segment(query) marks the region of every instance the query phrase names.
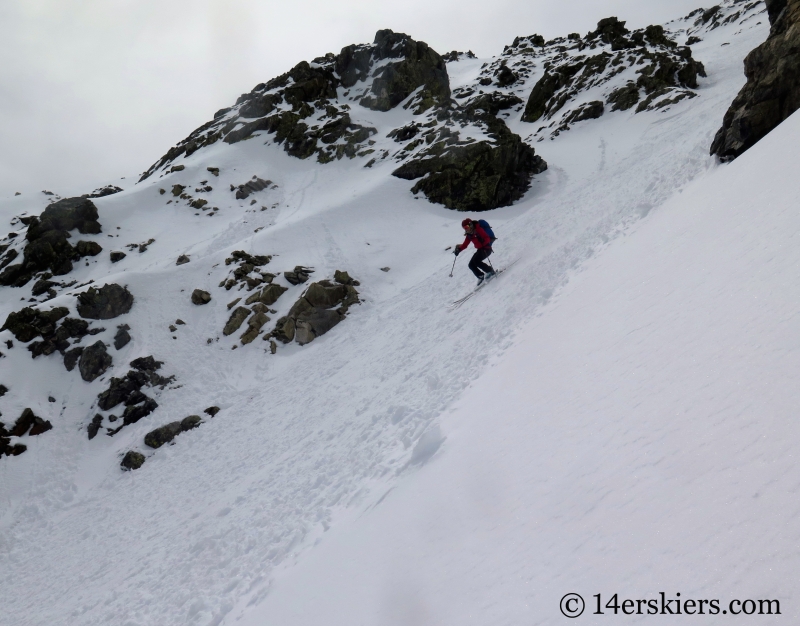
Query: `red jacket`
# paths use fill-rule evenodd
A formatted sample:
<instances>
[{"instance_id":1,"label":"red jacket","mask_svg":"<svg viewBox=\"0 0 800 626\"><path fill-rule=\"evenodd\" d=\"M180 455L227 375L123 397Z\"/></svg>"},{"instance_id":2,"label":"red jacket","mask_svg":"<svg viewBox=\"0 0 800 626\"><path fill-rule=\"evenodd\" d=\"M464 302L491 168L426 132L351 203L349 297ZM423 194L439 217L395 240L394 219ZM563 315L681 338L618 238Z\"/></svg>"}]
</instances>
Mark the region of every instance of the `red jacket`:
<instances>
[{"instance_id":1,"label":"red jacket","mask_svg":"<svg viewBox=\"0 0 800 626\"><path fill-rule=\"evenodd\" d=\"M464 243L457 247L462 251L469 247L470 242L474 244L476 249L480 250L485 249L491 249L491 240L489 236L479 224L475 223L473 233L471 234L467 234Z\"/></svg>"}]
</instances>

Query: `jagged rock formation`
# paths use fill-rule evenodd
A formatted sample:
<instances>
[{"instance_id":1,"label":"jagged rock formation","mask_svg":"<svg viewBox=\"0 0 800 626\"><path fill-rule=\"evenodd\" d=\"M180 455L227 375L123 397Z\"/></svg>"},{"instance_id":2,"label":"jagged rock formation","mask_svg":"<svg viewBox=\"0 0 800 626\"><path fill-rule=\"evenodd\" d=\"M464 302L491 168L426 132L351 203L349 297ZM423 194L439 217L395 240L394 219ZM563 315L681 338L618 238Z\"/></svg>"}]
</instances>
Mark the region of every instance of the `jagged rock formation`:
<instances>
[{"instance_id":1,"label":"jagged rock formation","mask_svg":"<svg viewBox=\"0 0 800 626\"><path fill-rule=\"evenodd\" d=\"M547 46L554 46L559 53L545 64L545 72L535 85L526 104L522 120L529 123L551 120L552 137L568 129L572 123L601 116L605 107L601 100L579 105L580 110L569 110L556 121L554 117L581 93L608 84L610 80L634 66L636 78L631 77L625 85L608 90L604 98L613 110L627 110L637 104L636 112L658 109L696 95L692 90L698 87L697 78L705 75L703 64L693 59L690 47L680 47L665 32L662 26L652 26L632 32L625 27L625 22L613 17L599 21L597 29L582 39L574 37L549 42ZM525 41L516 44L530 51L529 56L535 56L535 50ZM598 52L584 54L586 50Z\"/></svg>"},{"instance_id":2,"label":"jagged rock formation","mask_svg":"<svg viewBox=\"0 0 800 626\"><path fill-rule=\"evenodd\" d=\"M262 134L272 137L288 154L303 159L314 156L322 164L336 159L372 156L366 167L389 157L390 149L377 153L377 129L354 123L349 113L352 102L382 113L401 105L410 111L409 116L425 118L388 134L398 142L406 142L418 134L422 135L395 152L392 158L407 165L396 170L395 176L411 180L422 178L413 189L450 208L465 210L487 210L512 203L528 189L531 177L545 169L546 164L500 121L481 108L481 100L463 103L452 100L445 59L425 44L400 33L381 29L372 45L354 45L343 48L341 52L298 64L289 72L257 87L239 98L235 106L218 112L214 120L195 131L143 174L142 181L159 170L163 174L175 170L172 161L218 141L234 143ZM239 200L271 183L256 177L252 181L231 189ZM509 70L501 70L498 84L509 86L517 80L517 75ZM172 194L188 200L184 185L174 185ZM452 53L447 59L474 58L474 54ZM470 138L460 141L458 126L465 129Z\"/></svg>"},{"instance_id":3,"label":"jagged rock formation","mask_svg":"<svg viewBox=\"0 0 800 626\"><path fill-rule=\"evenodd\" d=\"M74 248L68 240L71 236L69 231L76 229L83 234L96 234L102 231L96 206L87 198L78 197L60 200L48 206L39 217L24 218L28 228L26 236L27 243L23 252L23 262L19 264L9 265L0 273L0 285L19 287L28 283L35 274L49 270L51 275L65 275L73 269L72 261L77 260L83 256L98 254L102 249L98 243L79 241Z\"/></svg>"},{"instance_id":4,"label":"jagged rock formation","mask_svg":"<svg viewBox=\"0 0 800 626\"><path fill-rule=\"evenodd\" d=\"M740 155L765 136L800 107L800 0L767 0L766 4L771 26L769 38L745 58L744 65L747 82L734 100L724 117L722 126L714 138L710 152L724 159L732 159Z\"/></svg>"}]
</instances>

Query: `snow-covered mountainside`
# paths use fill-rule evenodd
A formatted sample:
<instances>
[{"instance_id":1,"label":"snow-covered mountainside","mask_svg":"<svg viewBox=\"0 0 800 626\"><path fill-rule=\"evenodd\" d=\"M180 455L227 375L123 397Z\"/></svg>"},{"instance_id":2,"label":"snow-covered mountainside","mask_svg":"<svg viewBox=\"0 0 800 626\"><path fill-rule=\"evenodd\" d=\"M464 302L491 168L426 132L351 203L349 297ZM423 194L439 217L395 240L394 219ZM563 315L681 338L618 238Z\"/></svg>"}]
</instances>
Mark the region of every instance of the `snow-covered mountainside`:
<instances>
[{"instance_id":1,"label":"snow-covered mountainside","mask_svg":"<svg viewBox=\"0 0 800 626\"><path fill-rule=\"evenodd\" d=\"M790 148L797 136L796 116L738 161L720 168L707 152L724 113L743 84L742 59L770 32L764 3L729 1L666 24L631 32L617 18L602 21L595 32L545 42L535 35L518 38L494 59L439 53L405 35L380 30L374 42L315 59L264 83L171 149L139 178L77 198L17 196L0 205L13 230L0 244L0 421L0 623L162 625L257 623L556 623L558 596L580 587L587 597L638 580L629 593L657 593L662 582L694 592L792 595L776 578L791 573L792 532L733 551L745 538L737 529L761 530L752 501L734 510L735 468L775 461L782 469L771 492L767 469L750 485L781 524L790 520L777 495L798 479L787 460L798 434L784 422L795 353L777 337L791 310L758 290L759 279L775 268L774 290L788 289L793 220L784 210L793 176ZM491 261L508 270L455 311L448 304L472 291L475 281L461 254L449 279L464 209L488 220L499 237ZM700 526L690 558L636 559L659 532L674 543ZM717 434L724 425L760 441L755 412L767 415L780 446ZM760 556L786 551L781 566L758 578ZM757 365L765 392L745 384L748 358ZM684 502L692 467L709 481ZM435 507L454 493L475 498L475 505ZM741 287L748 304L720 325ZM442 521L411 537L415 515ZM757 204L766 177L775 211ZM719 556L719 572L690 577ZM744 283L742 261L760 267ZM694 444L680 449L678 434L689 432ZM742 368L724 369L733 349ZM401 543L418 551L404 564ZM718 516L727 516L726 528L711 532ZM592 550L564 567L588 543Z\"/></svg>"}]
</instances>

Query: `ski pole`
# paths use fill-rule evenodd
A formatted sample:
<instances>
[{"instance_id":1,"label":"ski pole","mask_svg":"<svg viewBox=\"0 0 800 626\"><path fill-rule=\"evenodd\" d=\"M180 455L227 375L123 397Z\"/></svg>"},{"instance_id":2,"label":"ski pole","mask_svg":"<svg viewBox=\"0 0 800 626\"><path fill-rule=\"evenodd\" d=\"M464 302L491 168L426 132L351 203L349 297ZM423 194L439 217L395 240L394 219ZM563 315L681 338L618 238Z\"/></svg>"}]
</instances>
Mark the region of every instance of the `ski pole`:
<instances>
[{"instance_id":1,"label":"ski pole","mask_svg":"<svg viewBox=\"0 0 800 626\"><path fill-rule=\"evenodd\" d=\"M452 278L453 276L454 267L457 259L457 255L455 259L454 257L453 267L451 269L451 273L450 271L449 277Z\"/></svg>"}]
</instances>

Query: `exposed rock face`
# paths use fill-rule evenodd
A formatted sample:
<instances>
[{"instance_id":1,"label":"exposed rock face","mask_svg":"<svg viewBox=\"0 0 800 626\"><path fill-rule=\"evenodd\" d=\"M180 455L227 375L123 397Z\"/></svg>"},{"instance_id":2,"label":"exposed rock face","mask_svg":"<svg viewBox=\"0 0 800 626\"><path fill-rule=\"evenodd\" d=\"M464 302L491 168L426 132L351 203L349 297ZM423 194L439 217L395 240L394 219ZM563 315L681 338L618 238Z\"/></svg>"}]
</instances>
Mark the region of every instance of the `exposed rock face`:
<instances>
[{"instance_id":1,"label":"exposed rock face","mask_svg":"<svg viewBox=\"0 0 800 626\"><path fill-rule=\"evenodd\" d=\"M27 243L23 253L23 262L16 265L9 265L0 275L0 285L23 286L37 273L48 270L54 275L64 275L72 270L72 261L84 255L68 242L69 231L76 229L83 234L96 234L101 232L97 209L88 198L68 198L56 202L48 206L38 218L34 217L28 220ZM86 242L79 242L84 244L82 251L90 255L97 245Z\"/></svg>"},{"instance_id":2,"label":"exposed rock face","mask_svg":"<svg viewBox=\"0 0 800 626\"><path fill-rule=\"evenodd\" d=\"M78 300L77 311L83 318L103 320L110 319L129 312L134 300L133 296L125 287L112 283L104 285L100 290L92 287L77 296Z\"/></svg>"},{"instance_id":3,"label":"exposed rock face","mask_svg":"<svg viewBox=\"0 0 800 626\"><path fill-rule=\"evenodd\" d=\"M394 176L410 180L422 178L412 189L413 193L423 192L430 200L452 209L467 211L483 211L509 205L521 197L529 187L532 176L547 169L547 164L533 149L508 129L504 122L496 117L497 113L522 102L516 96L494 93L477 96L462 110L452 115L457 120L483 124L488 128L494 144L487 142L468 143L460 141L457 133L441 132L439 138L431 147L393 172Z\"/></svg>"},{"instance_id":4,"label":"exposed rock face","mask_svg":"<svg viewBox=\"0 0 800 626\"><path fill-rule=\"evenodd\" d=\"M143 454L135 451L128 451L123 458L121 462L121 468L128 470L135 470L140 468L144 463L146 459Z\"/></svg>"},{"instance_id":5,"label":"exposed rock face","mask_svg":"<svg viewBox=\"0 0 800 626\"><path fill-rule=\"evenodd\" d=\"M767 0L766 4L772 27L768 39L745 58L744 65L747 82L734 100L724 117L722 126L715 136L710 152L724 159L733 159L747 150L770 132L800 107L800 0Z\"/></svg>"},{"instance_id":6,"label":"exposed rock face","mask_svg":"<svg viewBox=\"0 0 800 626\"><path fill-rule=\"evenodd\" d=\"M252 193L261 191L272 185L272 181L268 180L264 180L254 175L251 180L241 185L236 188L235 199L246 199Z\"/></svg>"},{"instance_id":7,"label":"exposed rock face","mask_svg":"<svg viewBox=\"0 0 800 626\"><path fill-rule=\"evenodd\" d=\"M326 333L345 318L350 306L359 302L358 293L352 284L346 285L323 280L310 285L306 291L291 308L288 315L278 320L273 331L264 337L266 341L273 337L284 343L289 343L294 340L303 345Z\"/></svg>"},{"instance_id":8,"label":"exposed rock face","mask_svg":"<svg viewBox=\"0 0 800 626\"><path fill-rule=\"evenodd\" d=\"M107 347L102 341L98 341L93 344L82 351L78 364L82 379L88 382L92 382L106 371L112 364L112 358L107 352Z\"/></svg>"}]
</instances>

